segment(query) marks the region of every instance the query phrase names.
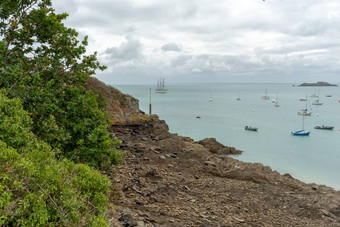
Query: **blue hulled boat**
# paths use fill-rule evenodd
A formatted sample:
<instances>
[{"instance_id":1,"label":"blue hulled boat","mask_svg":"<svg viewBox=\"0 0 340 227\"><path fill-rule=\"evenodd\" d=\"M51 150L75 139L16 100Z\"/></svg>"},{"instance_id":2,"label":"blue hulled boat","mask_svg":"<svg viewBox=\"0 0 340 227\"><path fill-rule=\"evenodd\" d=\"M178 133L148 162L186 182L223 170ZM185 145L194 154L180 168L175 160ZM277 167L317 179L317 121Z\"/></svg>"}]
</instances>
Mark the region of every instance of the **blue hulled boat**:
<instances>
[{"instance_id":1,"label":"blue hulled boat","mask_svg":"<svg viewBox=\"0 0 340 227\"><path fill-rule=\"evenodd\" d=\"M310 131L300 130L299 131L295 131L291 132L293 135L302 136L308 136L310 133Z\"/></svg>"}]
</instances>

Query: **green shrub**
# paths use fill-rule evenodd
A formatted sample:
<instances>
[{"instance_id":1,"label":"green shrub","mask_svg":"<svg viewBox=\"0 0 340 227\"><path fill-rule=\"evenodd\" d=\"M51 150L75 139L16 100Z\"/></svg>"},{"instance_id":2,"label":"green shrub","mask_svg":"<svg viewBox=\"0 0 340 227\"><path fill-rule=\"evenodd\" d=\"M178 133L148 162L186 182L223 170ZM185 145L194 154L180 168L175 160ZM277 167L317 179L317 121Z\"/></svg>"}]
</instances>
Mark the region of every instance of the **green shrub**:
<instances>
[{"instance_id":1,"label":"green shrub","mask_svg":"<svg viewBox=\"0 0 340 227\"><path fill-rule=\"evenodd\" d=\"M96 96L85 88L86 80L98 70L104 70L105 66L100 65L97 59L96 53L89 55L85 55L87 43L87 36L81 43L78 39L78 33L73 29L64 26L63 21L68 14L56 14L52 8L50 0L0 0L0 89L3 89L7 96L11 98L20 97L25 110L32 114L33 123L32 128L33 133L46 142L53 148L61 150L61 155L79 163L87 163L92 166L102 169L109 168L113 164L119 163L122 154L115 150L120 141L115 139L113 135L106 131L109 124L108 117L99 107Z\"/></svg>"},{"instance_id":2,"label":"green shrub","mask_svg":"<svg viewBox=\"0 0 340 227\"><path fill-rule=\"evenodd\" d=\"M75 164L67 159L57 160L49 145L44 142L37 139L30 130L32 122L29 116L24 110L19 99L7 99L4 95L0 94L0 226L76 226L80 225L93 226L108 226L107 221L104 215L106 211L107 197L110 185L109 180L98 172L83 164Z\"/></svg>"}]
</instances>

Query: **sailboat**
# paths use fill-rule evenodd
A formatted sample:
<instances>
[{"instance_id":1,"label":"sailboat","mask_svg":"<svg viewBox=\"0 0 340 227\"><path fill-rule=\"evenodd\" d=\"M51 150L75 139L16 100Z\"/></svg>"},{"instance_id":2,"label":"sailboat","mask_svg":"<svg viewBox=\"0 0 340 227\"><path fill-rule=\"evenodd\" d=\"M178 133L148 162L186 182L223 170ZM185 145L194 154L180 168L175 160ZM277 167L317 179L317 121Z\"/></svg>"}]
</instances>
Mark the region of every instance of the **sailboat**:
<instances>
[{"instance_id":1,"label":"sailboat","mask_svg":"<svg viewBox=\"0 0 340 227\"><path fill-rule=\"evenodd\" d=\"M320 100L316 100L312 102L312 105L322 105L324 103L319 101Z\"/></svg>"},{"instance_id":2,"label":"sailboat","mask_svg":"<svg viewBox=\"0 0 340 227\"><path fill-rule=\"evenodd\" d=\"M305 109L300 110L302 111L297 112L298 115L309 116L311 116L312 112L313 111L308 111L307 104L307 95L306 98L306 102L305 100L306 104L306 105Z\"/></svg>"},{"instance_id":3,"label":"sailboat","mask_svg":"<svg viewBox=\"0 0 340 227\"><path fill-rule=\"evenodd\" d=\"M209 93L209 102L213 102L214 100L212 96L211 88L210 86Z\"/></svg>"},{"instance_id":4,"label":"sailboat","mask_svg":"<svg viewBox=\"0 0 340 227\"><path fill-rule=\"evenodd\" d=\"M157 83L157 87L155 91L157 93L166 93L168 89L165 88L165 83L164 78L159 78Z\"/></svg>"},{"instance_id":5,"label":"sailboat","mask_svg":"<svg viewBox=\"0 0 340 227\"><path fill-rule=\"evenodd\" d=\"M266 100L270 99L269 98L269 96L267 94L267 88L265 91L265 95L261 97L261 99Z\"/></svg>"},{"instance_id":6,"label":"sailboat","mask_svg":"<svg viewBox=\"0 0 340 227\"><path fill-rule=\"evenodd\" d=\"M318 93L314 92L316 93L313 94L309 96L313 98L318 98L319 96L320 90L319 88Z\"/></svg>"},{"instance_id":7,"label":"sailboat","mask_svg":"<svg viewBox=\"0 0 340 227\"><path fill-rule=\"evenodd\" d=\"M275 104L274 105L275 107L279 107L280 106L278 100L278 96L277 94Z\"/></svg>"},{"instance_id":8,"label":"sailboat","mask_svg":"<svg viewBox=\"0 0 340 227\"><path fill-rule=\"evenodd\" d=\"M302 129L303 128L302 130L294 131L291 132L292 135L301 136L308 136L310 133L310 131L308 131L304 130L304 116L306 115L302 115L303 117L303 125Z\"/></svg>"}]
</instances>

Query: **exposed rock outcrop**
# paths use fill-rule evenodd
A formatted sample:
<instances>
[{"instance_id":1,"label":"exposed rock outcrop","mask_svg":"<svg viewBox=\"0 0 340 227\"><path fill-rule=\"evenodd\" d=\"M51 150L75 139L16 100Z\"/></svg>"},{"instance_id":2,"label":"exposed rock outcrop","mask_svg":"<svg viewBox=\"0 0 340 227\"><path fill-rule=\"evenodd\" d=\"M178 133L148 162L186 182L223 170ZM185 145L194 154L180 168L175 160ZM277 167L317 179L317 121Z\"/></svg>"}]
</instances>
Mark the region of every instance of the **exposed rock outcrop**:
<instances>
[{"instance_id":1,"label":"exposed rock outcrop","mask_svg":"<svg viewBox=\"0 0 340 227\"><path fill-rule=\"evenodd\" d=\"M240 154L243 152L239 150L238 150L233 147L229 147L222 144L215 140L217 139L214 138L206 138L197 142L202 145L206 148L212 153L214 154L225 155L236 154Z\"/></svg>"},{"instance_id":2,"label":"exposed rock outcrop","mask_svg":"<svg viewBox=\"0 0 340 227\"><path fill-rule=\"evenodd\" d=\"M102 82L95 78L91 77L87 82L86 87L88 90L92 90L94 92L98 95L100 100L105 100L105 110L109 113L112 124L118 124L122 125L133 124L146 121L149 119L149 116L144 114L139 108L139 101L133 97L129 95L122 94L119 90L111 86L106 85Z\"/></svg>"},{"instance_id":3,"label":"exposed rock outcrop","mask_svg":"<svg viewBox=\"0 0 340 227\"><path fill-rule=\"evenodd\" d=\"M328 226L340 226L340 192L328 187L314 184L306 184L295 179L289 174L282 175L268 167L258 163L245 163L224 155L218 155L225 149L229 150L225 153L233 153L232 148L226 147L211 138L196 142L188 137L182 137L168 132L168 126L155 115L149 116L128 107L120 109L124 112L118 115L124 119L120 123L114 122L110 129L122 142L120 149L128 151L122 164L118 166L111 172L106 173L112 183L112 190L110 196L111 206L108 214L111 226L181 226ZM136 113L141 119L128 120L132 113Z\"/></svg>"}]
</instances>

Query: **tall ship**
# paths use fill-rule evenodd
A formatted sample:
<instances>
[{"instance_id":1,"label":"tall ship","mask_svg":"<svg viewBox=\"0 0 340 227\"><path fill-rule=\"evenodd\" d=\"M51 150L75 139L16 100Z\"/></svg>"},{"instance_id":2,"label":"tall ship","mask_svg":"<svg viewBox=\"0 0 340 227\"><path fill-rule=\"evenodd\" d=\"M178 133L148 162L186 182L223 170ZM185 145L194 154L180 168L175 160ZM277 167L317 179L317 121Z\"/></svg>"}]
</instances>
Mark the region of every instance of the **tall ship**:
<instances>
[{"instance_id":1,"label":"tall ship","mask_svg":"<svg viewBox=\"0 0 340 227\"><path fill-rule=\"evenodd\" d=\"M157 87L155 91L157 93L166 93L168 89L165 88L165 82L164 78L159 78L157 82Z\"/></svg>"}]
</instances>

